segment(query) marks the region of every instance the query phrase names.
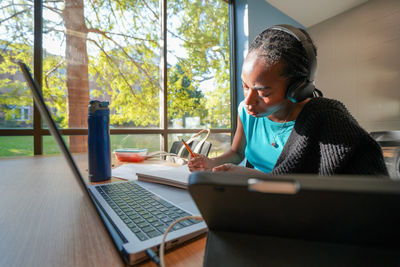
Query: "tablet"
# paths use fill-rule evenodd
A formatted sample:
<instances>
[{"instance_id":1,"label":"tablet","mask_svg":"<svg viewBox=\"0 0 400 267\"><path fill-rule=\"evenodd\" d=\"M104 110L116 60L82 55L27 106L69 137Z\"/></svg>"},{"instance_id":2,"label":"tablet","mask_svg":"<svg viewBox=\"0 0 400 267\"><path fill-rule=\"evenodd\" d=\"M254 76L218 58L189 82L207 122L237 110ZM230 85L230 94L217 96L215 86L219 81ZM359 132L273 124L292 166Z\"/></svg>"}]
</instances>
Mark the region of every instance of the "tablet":
<instances>
[{"instance_id":1,"label":"tablet","mask_svg":"<svg viewBox=\"0 0 400 267\"><path fill-rule=\"evenodd\" d=\"M188 189L208 227L212 231L221 231L234 233L251 234L305 240L385 247L400 247L400 182L392 180L386 177L366 176L339 176L287 175L281 176L263 175L249 177L227 173L196 172L190 176Z\"/></svg>"}]
</instances>

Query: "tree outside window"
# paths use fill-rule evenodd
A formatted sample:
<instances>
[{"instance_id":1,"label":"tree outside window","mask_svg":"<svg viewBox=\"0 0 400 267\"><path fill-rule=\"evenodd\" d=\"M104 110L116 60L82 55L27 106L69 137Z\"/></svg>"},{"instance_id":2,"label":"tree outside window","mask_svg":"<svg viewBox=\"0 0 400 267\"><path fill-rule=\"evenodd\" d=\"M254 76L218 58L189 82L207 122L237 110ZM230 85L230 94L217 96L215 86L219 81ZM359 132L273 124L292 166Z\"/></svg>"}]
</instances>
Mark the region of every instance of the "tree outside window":
<instances>
[{"instance_id":1,"label":"tree outside window","mask_svg":"<svg viewBox=\"0 0 400 267\"><path fill-rule=\"evenodd\" d=\"M160 129L160 103L159 99L160 87L160 45L159 0L48 0L43 2L43 92L47 105L52 109L55 120L60 128L87 128L87 109L89 98L110 101L111 117L111 127L116 128L143 129ZM167 1L167 66L168 70L167 127L172 129L195 128L230 128L230 96L228 4L221 0L183 0L181 1ZM33 55L33 18L32 13L34 2L30 0L5 0L0 3L0 127L6 128L2 123L13 111L8 108L12 105L25 107L33 104L32 100L20 75L16 63L19 59L31 65ZM69 146L73 152L82 152L86 150L86 136L69 136Z\"/></svg>"}]
</instances>

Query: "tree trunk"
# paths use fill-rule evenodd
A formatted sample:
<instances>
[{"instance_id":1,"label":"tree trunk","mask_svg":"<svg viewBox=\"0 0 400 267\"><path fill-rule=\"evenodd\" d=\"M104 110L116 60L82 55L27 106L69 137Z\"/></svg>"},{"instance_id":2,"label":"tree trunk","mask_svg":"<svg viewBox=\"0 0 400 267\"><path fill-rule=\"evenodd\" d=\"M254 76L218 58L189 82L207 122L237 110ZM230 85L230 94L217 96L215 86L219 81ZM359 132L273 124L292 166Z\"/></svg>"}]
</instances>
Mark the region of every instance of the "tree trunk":
<instances>
[{"instance_id":1,"label":"tree trunk","mask_svg":"<svg viewBox=\"0 0 400 267\"><path fill-rule=\"evenodd\" d=\"M88 65L88 59L86 41L88 31L85 24L84 13L84 7L83 0L66 0L63 15L64 24L66 29L66 74L67 96L67 107L69 128L87 128L87 119L89 96ZM69 143L71 152L87 152L87 136L69 136Z\"/></svg>"}]
</instances>

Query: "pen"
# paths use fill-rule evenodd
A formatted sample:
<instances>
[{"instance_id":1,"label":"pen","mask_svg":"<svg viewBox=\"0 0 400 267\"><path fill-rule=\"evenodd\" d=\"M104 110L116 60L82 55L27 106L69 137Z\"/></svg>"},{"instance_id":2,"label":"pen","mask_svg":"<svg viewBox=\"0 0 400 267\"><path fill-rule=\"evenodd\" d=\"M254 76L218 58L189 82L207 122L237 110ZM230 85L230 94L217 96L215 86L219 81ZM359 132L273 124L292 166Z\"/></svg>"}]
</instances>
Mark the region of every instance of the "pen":
<instances>
[{"instance_id":1,"label":"pen","mask_svg":"<svg viewBox=\"0 0 400 267\"><path fill-rule=\"evenodd\" d=\"M195 155L186 142L182 139L182 141L185 146L189 152L192 158L193 156L193 158L196 157Z\"/></svg>"}]
</instances>

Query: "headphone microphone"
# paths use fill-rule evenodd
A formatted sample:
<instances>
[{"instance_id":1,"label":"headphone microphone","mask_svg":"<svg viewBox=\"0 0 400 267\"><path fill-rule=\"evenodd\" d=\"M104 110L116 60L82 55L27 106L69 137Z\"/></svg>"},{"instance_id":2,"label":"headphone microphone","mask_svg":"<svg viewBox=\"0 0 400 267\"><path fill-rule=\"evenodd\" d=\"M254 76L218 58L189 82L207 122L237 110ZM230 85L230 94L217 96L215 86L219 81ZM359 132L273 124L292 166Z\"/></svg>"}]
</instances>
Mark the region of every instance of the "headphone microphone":
<instances>
[{"instance_id":1,"label":"headphone microphone","mask_svg":"<svg viewBox=\"0 0 400 267\"><path fill-rule=\"evenodd\" d=\"M291 84L289 86L286 93L286 97L294 103L302 101L309 97L314 97L323 96L322 92L316 88L315 89L314 79L316 72L317 66L317 62L316 57L312 43L307 37L300 29L290 25L282 24L271 26L269 29L281 31L288 33L299 41L306 52L309 64L308 69L308 75L305 77L301 77Z\"/></svg>"}]
</instances>

